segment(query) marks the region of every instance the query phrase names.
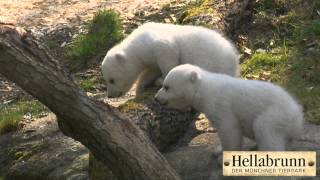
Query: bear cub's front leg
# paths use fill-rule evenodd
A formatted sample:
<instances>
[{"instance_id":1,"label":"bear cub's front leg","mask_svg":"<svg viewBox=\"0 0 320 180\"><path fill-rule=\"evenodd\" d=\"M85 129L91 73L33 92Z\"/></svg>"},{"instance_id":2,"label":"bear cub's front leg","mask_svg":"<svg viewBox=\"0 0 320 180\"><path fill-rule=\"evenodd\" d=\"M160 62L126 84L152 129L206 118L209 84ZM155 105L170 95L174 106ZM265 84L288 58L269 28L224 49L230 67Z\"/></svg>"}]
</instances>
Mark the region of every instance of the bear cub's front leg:
<instances>
[{"instance_id":1,"label":"bear cub's front leg","mask_svg":"<svg viewBox=\"0 0 320 180\"><path fill-rule=\"evenodd\" d=\"M138 80L136 90L136 97L141 97L146 88L147 88L154 84L157 79L161 77L161 73L160 70L154 69L147 69L141 74Z\"/></svg>"}]
</instances>

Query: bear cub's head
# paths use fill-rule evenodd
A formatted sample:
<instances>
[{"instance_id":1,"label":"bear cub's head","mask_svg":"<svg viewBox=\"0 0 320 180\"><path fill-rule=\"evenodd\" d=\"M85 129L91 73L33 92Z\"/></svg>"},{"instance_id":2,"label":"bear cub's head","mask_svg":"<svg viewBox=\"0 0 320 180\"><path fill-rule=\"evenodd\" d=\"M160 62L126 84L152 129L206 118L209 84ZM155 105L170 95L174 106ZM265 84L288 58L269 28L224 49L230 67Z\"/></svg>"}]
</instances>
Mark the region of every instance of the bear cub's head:
<instances>
[{"instance_id":1,"label":"bear cub's head","mask_svg":"<svg viewBox=\"0 0 320 180\"><path fill-rule=\"evenodd\" d=\"M133 68L127 60L125 52L121 51L117 51L109 50L102 63L102 73L105 80L107 84L107 96L110 98L114 98L119 97L125 94L132 86L136 78L135 72L134 72Z\"/></svg>"},{"instance_id":2,"label":"bear cub's head","mask_svg":"<svg viewBox=\"0 0 320 180\"><path fill-rule=\"evenodd\" d=\"M155 100L161 104L171 108L182 110L186 110L192 106L195 96L198 90L201 79L200 70L201 69L196 66L188 64L184 64L176 67L171 70L166 77L163 83L162 87L155 96Z\"/></svg>"}]
</instances>

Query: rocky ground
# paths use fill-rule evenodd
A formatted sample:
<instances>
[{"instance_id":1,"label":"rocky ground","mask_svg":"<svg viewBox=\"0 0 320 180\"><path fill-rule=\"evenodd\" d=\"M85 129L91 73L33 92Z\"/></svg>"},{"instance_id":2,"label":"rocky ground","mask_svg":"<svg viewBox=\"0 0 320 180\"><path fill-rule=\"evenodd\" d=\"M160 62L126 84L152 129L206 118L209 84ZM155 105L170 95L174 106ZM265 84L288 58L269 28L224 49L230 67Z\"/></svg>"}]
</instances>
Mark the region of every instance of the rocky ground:
<instances>
[{"instance_id":1,"label":"rocky ground","mask_svg":"<svg viewBox=\"0 0 320 180\"><path fill-rule=\"evenodd\" d=\"M24 28L29 31L49 48L50 48L52 53L59 59L62 60L66 47L70 41L80 33L84 32L84 22L92 18L95 12L100 9L115 9L120 13L123 20L126 31L139 25L138 21L143 18L135 18L138 20L132 21L131 19L136 16L138 17L142 14L147 15L161 8L161 6L170 2L169 0L161 1L150 0L124 1L114 0L110 1L96 0L82 1L84 0L72 0L74 1L64 0L55 1L51 0L23 0L18 2L14 0L7 1L0 1L0 22L11 23ZM26 94L17 86L4 78L5 77L0 76L0 103L4 103L15 99L19 99ZM91 72L97 73L97 67L84 73L87 75ZM126 27L133 23L132 27ZM82 76L84 74L79 73L78 76Z\"/></svg>"},{"instance_id":2,"label":"rocky ground","mask_svg":"<svg viewBox=\"0 0 320 180\"><path fill-rule=\"evenodd\" d=\"M91 18L98 8L112 8L118 10L121 14L126 34L145 21L163 21L169 23L180 21L189 22L193 24L200 24L204 22L212 27L223 31L234 26L237 22L230 20L232 15L238 16L240 9L235 0L220 1L216 0L212 5L214 10L208 14L200 14L190 18L185 18L182 10L188 1L178 0L174 1L166 0L162 1L152 0L137 0L133 1L117 0L104 1L100 0L61 0L57 1L51 0L22 0L18 2L14 0L0 1L0 22L10 22L30 30L38 39L49 47L57 58L61 59L65 49L72 39L84 30L83 22ZM0 178L6 173L10 179L88 179L89 152L83 145L64 135L59 131L54 114L50 114L46 117L22 123L26 124L17 132L13 132L0 136ZM168 160L184 179L223 179L217 163L217 158L214 153L220 144L216 130L202 114L189 126L185 135L164 154ZM304 136L291 144L289 150L315 150L318 154L318 173L319 175L320 131L320 127L306 122ZM30 96L13 83L0 76L0 107L20 99L33 99ZM112 100L105 98L105 92L103 84L99 84L86 95L105 102L117 107L134 97L134 89L124 97ZM79 81L93 74L100 74L98 66L94 65L87 70L74 74L75 79ZM245 148L252 147L252 142L246 141ZM129 113L130 117L134 119L133 115ZM167 6L168 2L172 4ZM133 114L137 114L136 110Z\"/></svg>"},{"instance_id":3,"label":"rocky ground","mask_svg":"<svg viewBox=\"0 0 320 180\"><path fill-rule=\"evenodd\" d=\"M81 143L77 142L72 139L65 136L59 131L55 116L51 114L47 116L47 117L33 121L18 132L2 135L0 139L0 152L1 156L0 161L0 174L7 174L6 179L84 179L88 179L88 163L89 156L88 151Z\"/></svg>"},{"instance_id":4,"label":"rocky ground","mask_svg":"<svg viewBox=\"0 0 320 180\"><path fill-rule=\"evenodd\" d=\"M49 116L33 121L18 132L5 134L0 137L0 174L5 173L7 174L8 179L50 179L54 180L59 179L89 179L88 171L89 167L89 152L84 146L70 138L63 135L59 130L57 125L55 116L51 113ZM164 153L165 156L169 162L185 180L213 179L222 179L222 173L217 162L217 157L215 153L220 144L218 135L214 128L209 125L205 117L201 117L193 124L191 124L188 131L178 144L169 151ZM310 151L316 151L319 155L320 139L320 134L319 127L308 123L305 126L303 136L298 140L290 144L289 150ZM249 149L253 147L254 143L246 139L244 145L244 149ZM318 179L316 178L293 178L296 179ZM318 168L320 159L318 155ZM279 178L282 179L293 179L291 178ZM254 180L260 178L250 178Z\"/></svg>"}]
</instances>

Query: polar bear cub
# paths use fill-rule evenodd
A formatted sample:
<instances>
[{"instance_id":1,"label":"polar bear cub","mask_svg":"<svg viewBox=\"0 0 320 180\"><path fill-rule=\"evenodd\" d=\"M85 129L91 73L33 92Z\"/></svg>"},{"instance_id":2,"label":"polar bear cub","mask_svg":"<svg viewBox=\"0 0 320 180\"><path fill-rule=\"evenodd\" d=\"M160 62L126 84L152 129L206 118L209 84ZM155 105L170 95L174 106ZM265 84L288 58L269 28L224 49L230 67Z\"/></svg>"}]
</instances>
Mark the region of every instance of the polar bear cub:
<instances>
[{"instance_id":1,"label":"polar bear cub","mask_svg":"<svg viewBox=\"0 0 320 180\"><path fill-rule=\"evenodd\" d=\"M300 135L303 128L303 113L301 108L289 94L280 87L267 82L248 80L243 80L220 74L211 73L193 65L186 64L175 67L168 74L163 83L163 87L156 93L155 99L162 104L172 108L184 109L191 106L197 110L204 113L210 121L214 122L221 140L222 150L241 150L242 136L245 136L256 141L259 150L273 150L280 151L285 150L287 141Z\"/></svg>"},{"instance_id":2,"label":"polar bear cub","mask_svg":"<svg viewBox=\"0 0 320 180\"><path fill-rule=\"evenodd\" d=\"M139 77L137 89L137 95L140 95L147 86L151 84L162 75L163 79L171 69L176 66L182 64L193 64L201 67L209 71L226 74L237 77L238 73L239 56L237 51L230 42L217 32L206 28L186 25L185 26L168 24L154 23L146 23L135 30L125 39L119 44L108 51L102 63L102 72L107 84L108 91L107 92L108 97L119 97L128 91Z\"/></svg>"}]
</instances>

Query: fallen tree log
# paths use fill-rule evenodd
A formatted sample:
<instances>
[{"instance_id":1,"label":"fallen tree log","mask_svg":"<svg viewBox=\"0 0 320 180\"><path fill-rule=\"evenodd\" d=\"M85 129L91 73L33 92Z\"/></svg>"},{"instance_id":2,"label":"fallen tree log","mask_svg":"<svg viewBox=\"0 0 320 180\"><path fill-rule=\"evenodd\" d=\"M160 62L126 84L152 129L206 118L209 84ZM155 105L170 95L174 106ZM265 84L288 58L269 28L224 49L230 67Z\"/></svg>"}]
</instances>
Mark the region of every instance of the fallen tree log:
<instances>
[{"instance_id":1,"label":"fallen tree log","mask_svg":"<svg viewBox=\"0 0 320 180\"><path fill-rule=\"evenodd\" d=\"M163 179L171 180L176 179L180 179L176 172L171 167L157 149L140 129L133 123L124 117L115 110L109 106L89 99L59 66L56 60L29 34L22 29L16 28L10 25L0 25L0 73L10 80L14 82L45 105L53 112L57 115L59 127L64 134L73 138L79 141L87 147L99 161L108 166L118 179L138 180Z\"/></svg>"}]
</instances>

